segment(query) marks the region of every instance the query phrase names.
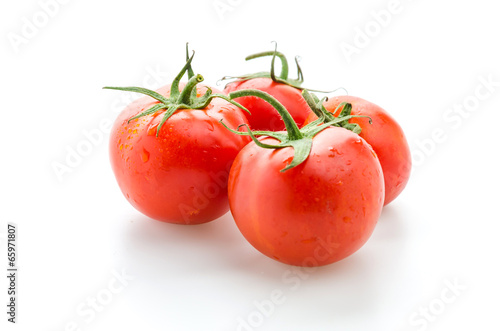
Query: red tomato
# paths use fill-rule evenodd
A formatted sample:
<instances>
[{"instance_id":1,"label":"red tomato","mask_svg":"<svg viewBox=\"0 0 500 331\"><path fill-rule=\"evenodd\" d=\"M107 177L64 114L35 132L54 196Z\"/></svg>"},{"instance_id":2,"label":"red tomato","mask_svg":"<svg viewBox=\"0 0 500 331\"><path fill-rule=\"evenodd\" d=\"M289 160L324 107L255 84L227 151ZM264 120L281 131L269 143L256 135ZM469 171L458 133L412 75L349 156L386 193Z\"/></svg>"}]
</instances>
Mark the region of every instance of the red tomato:
<instances>
[{"instance_id":1,"label":"red tomato","mask_svg":"<svg viewBox=\"0 0 500 331\"><path fill-rule=\"evenodd\" d=\"M369 124L369 119L359 117L350 119L349 123L357 123L361 128L360 136L366 140L373 148L379 158L383 171L385 183L385 200L384 205L388 204L396 198L404 189L409 179L411 168L411 156L409 147L403 131L399 124L382 108L372 103L357 97L351 96L337 96L330 99L324 103L325 108L336 116L340 113L342 107L335 112L337 108L341 103L346 102L352 104L352 115L364 115L369 116L372 120L372 124ZM305 123L305 125L317 119L315 114L311 113Z\"/></svg>"},{"instance_id":2,"label":"red tomato","mask_svg":"<svg viewBox=\"0 0 500 331\"><path fill-rule=\"evenodd\" d=\"M229 169L239 151L247 144L250 138L234 135L218 122L222 119L226 125L234 128L243 123L247 123L245 117L240 109L224 100L216 98L204 109L179 109L168 119L157 133L157 129L165 110L135 119L127 123L130 119L160 102L147 96L130 104L118 117L111 131L110 144L110 158L112 167L121 190L131 204L137 209L149 217L161 221L184 224L198 224L213 220L228 212L227 183ZM166 97L170 96L170 85L159 88L157 92ZM197 98L205 93L208 88L197 85ZM180 84L180 90L184 88L185 84Z\"/></svg>"},{"instance_id":3,"label":"red tomato","mask_svg":"<svg viewBox=\"0 0 500 331\"><path fill-rule=\"evenodd\" d=\"M368 240L376 224L382 209L384 197L384 184L381 166L376 155L368 143L358 135L346 129L337 127L328 127L312 138L312 149L307 159L293 168L280 172L294 157L295 149L288 147L277 149L264 149L251 142L239 153L230 171L229 184L229 195L230 207L236 223L243 236L258 250L269 257L284 263L299 266L320 266L338 261L354 253ZM278 144L278 140L270 137L259 138L261 143L272 145Z\"/></svg>"},{"instance_id":4,"label":"red tomato","mask_svg":"<svg viewBox=\"0 0 500 331\"><path fill-rule=\"evenodd\" d=\"M299 127L301 127L311 111L301 94L301 90L286 84L278 82L274 82L271 78L261 77L247 80L229 83L224 89L224 93L228 94L235 91L247 89L254 89L263 91L269 94L283 104ZM260 130L281 131L285 129L284 122L276 110L265 101L257 97L251 96L240 97L234 100L248 109L251 114L245 113L245 114L253 130Z\"/></svg>"}]
</instances>

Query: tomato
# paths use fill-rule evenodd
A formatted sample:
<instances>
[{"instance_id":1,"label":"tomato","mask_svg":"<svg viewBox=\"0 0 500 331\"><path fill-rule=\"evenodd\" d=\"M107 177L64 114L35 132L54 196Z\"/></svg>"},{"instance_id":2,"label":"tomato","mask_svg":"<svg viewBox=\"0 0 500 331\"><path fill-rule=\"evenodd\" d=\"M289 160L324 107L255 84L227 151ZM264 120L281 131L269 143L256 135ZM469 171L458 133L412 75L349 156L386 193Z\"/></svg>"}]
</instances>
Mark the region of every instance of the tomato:
<instances>
[{"instance_id":1,"label":"tomato","mask_svg":"<svg viewBox=\"0 0 500 331\"><path fill-rule=\"evenodd\" d=\"M264 136L248 144L237 156L230 171L228 191L231 211L238 228L251 245L267 256L284 263L299 266L320 266L338 261L354 253L368 240L382 211L384 196L384 186L382 170L376 154L368 143L357 134L343 128L329 126L317 127L314 123L300 130L293 128L292 120L282 115L287 124L288 138L282 139L281 135L259 132ZM271 146L282 146L276 150ZM231 98L241 94L232 94Z\"/></svg>"},{"instance_id":2,"label":"tomato","mask_svg":"<svg viewBox=\"0 0 500 331\"><path fill-rule=\"evenodd\" d=\"M229 170L237 154L249 141L248 137L234 135L222 126L220 120L232 128L247 122L241 110L236 106L221 98L211 98L206 106L200 103L208 88L196 84L202 80L201 75L191 78L187 84L178 85L186 66L174 82L155 91L167 100L166 104L150 96L144 97L132 103L118 116L111 131L109 148L111 165L120 188L126 198L137 210L154 219L166 222L184 224L198 224L214 220L228 211L227 183ZM158 108L156 112L138 117L141 113L153 107L167 106L172 104L180 105L180 109L176 111L162 123L168 110ZM197 92L185 92L183 102L171 92L177 91L176 95L187 89ZM153 91L141 90L141 93L157 96ZM135 92L136 88L114 88Z\"/></svg>"},{"instance_id":3,"label":"tomato","mask_svg":"<svg viewBox=\"0 0 500 331\"><path fill-rule=\"evenodd\" d=\"M261 77L243 81L239 81L228 84L224 89L224 93L228 94L235 91L247 89L256 89L266 92L271 95L283 104L287 109L295 121L299 126L303 125L310 112L310 110L299 89L279 82L275 82L270 78ZM252 129L257 130L263 130L280 131L286 128L280 116L273 107L263 100L259 98L250 96L251 97L242 97L234 100L249 110L250 114L245 113Z\"/></svg>"},{"instance_id":4,"label":"tomato","mask_svg":"<svg viewBox=\"0 0 500 331\"><path fill-rule=\"evenodd\" d=\"M237 80L226 85L224 92L228 94L239 90L254 89L266 92L272 96L284 105L296 123L301 127L310 113L310 109L301 94L302 89L300 86L303 80L302 72L297 61L298 79L290 79L288 76L288 63L285 55L276 51L265 52L254 54L247 57L246 60L254 59L265 56L273 56L273 58L270 72L264 72L237 77ZM285 125L282 119L275 109L266 102L258 97L246 96L234 100L249 109L249 113L245 113L252 129L257 130L261 130L280 131L285 129ZM282 69L279 77L275 76L274 71L274 63L275 57L280 58L282 65Z\"/></svg>"},{"instance_id":5,"label":"tomato","mask_svg":"<svg viewBox=\"0 0 500 331\"><path fill-rule=\"evenodd\" d=\"M337 116L342 109L339 105L346 102L352 104L352 115L365 115L371 117L372 123L371 125L368 118L356 117L349 120L350 123L357 123L361 128L360 136L366 140L373 148L377 154L381 164L383 171L385 183L385 199L384 205L388 204L396 198L403 190L408 182L411 170L411 156L409 147L403 131L401 127L392 116L380 107L370 102L354 96L339 96L328 99L323 105L327 110ZM307 124L317 119L315 114L312 112L304 124Z\"/></svg>"}]
</instances>

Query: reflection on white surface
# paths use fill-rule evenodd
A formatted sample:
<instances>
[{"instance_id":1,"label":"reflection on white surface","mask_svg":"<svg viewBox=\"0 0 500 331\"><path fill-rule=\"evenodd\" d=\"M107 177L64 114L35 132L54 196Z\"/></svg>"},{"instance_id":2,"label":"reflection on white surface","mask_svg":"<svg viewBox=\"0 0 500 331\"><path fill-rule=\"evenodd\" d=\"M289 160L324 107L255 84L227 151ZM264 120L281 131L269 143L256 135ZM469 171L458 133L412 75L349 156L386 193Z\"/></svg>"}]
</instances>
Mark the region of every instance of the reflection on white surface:
<instances>
[{"instance_id":1,"label":"reflection on white surface","mask_svg":"<svg viewBox=\"0 0 500 331\"><path fill-rule=\"evenodd\" d=\"M202 319L215 329L232 330L250 328L272 329L280 326L304 325L312 320L317 320L319 326L329 320L336 326L341 318L346 325L364 325L362 316L374 314L385 304L389 304L398 297L397 280L405 270L401 270L399 262L405 251L405 222L398 208L389 206L384 211L376 231L365 247L347 259L328 266L316 268L302 268L282 264L263 255L249 245L238 231L230 214L208 224L189 226L165 224L142 217L127 223L123 243L128 268L138 277L128 303L144 317L157 319L157 323L168 325L183 317L184 330L195 329ZM189 309L196 310L201 317L193 319L184 314ZM381 295L381 286L397 286ZM401 309L399 303L393 302L395 309Z\"/></svg>"}]
</instances>

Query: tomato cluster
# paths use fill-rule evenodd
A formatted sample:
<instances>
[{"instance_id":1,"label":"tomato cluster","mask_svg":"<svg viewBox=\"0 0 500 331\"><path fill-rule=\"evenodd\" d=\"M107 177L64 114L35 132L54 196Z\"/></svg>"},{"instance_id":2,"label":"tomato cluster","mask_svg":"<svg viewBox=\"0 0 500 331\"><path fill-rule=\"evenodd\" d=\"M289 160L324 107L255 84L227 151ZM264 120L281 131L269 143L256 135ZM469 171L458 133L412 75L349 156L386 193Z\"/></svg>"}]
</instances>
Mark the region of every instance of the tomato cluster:
<instances>
[{"instance_id":1,"label":"tomato cluster","mask_svg":"<svg viewBox=\"0 0 500 331\"><path fill-rule=\"evenodd\" d=\"M297 79L288 79L288 64L285 56L275 50L251 55L248 59L272 55L271 70L235 78L222 92L201 84L203 77L194 73L191 67L194 52L171 84L154 91L136 87L107 88L141 93L147 95L131 104L117 117L110 136L110 155L111 165L121 190L129 202L145 215L160 221L182 224L198 224L212 221L230 210L241 233L260 252L283 263L301 266L319 266L333 263L354 253L367 241L376 225L383 207L399 195L407 183L411 167L410 153L403 131L396 121L383 109L363 99L349 96L320 99L301 85L303 78L299 64ZM274 69L275 58L281 59L281 74L277 76ZM188 82L179 83L187 72Z\"/></svg>"}]
</instances>

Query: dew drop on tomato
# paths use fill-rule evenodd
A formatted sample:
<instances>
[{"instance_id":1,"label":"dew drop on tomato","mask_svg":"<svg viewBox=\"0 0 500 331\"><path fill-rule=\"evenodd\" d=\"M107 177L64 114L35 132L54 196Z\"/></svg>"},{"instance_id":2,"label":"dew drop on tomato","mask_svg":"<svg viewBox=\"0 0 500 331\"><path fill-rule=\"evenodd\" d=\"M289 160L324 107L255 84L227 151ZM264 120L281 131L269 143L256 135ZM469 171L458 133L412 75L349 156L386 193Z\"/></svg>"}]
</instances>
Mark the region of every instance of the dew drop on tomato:
<instances>
[{"instance_id":1,"label":"dew drop on tomato","mask_svg":"<svg viewBox=\"0 0 500 331\"><path fill-rule=\"evenodd\" d=\"M293 161L293 156L290 156L284 159L283 160L282 162L287 164L291 163L292 159Z\"/></svg>"},{"instance_id":2,"label":"dew drop on tomato","mask_svg":"<svg viewBox=\"0 0 500 331\"><path fill-rule=\"evenodd\" d=\"M150 154L147 150L143 149L141 154L141 158L144 163L145 163L149 160Z\"/></svg>"},{"instance_id":3,"label":"dew drop on tomato","mask_svg":"<svg viewBox=\"0 0 500 331\"><path fill-rule=\"evenodd\" d=\"M156 136L157 128L158 124L153 124L155 125L150 125L148 129L147 134L149 136Z\"/></svg>"},{"instance_id":4,"label":"dew drop on tomato","mask_svg":"<svg viewBox=\"0 0 500 331\"><path fill-rule=\"evenodd\" d=\"M329 147L329 151L333 153L334 154L329 154L329 157L335 157L335 155L342 155L343 153L338 151L337 149L333 147Z\"/></svg>"}]
</instances>

